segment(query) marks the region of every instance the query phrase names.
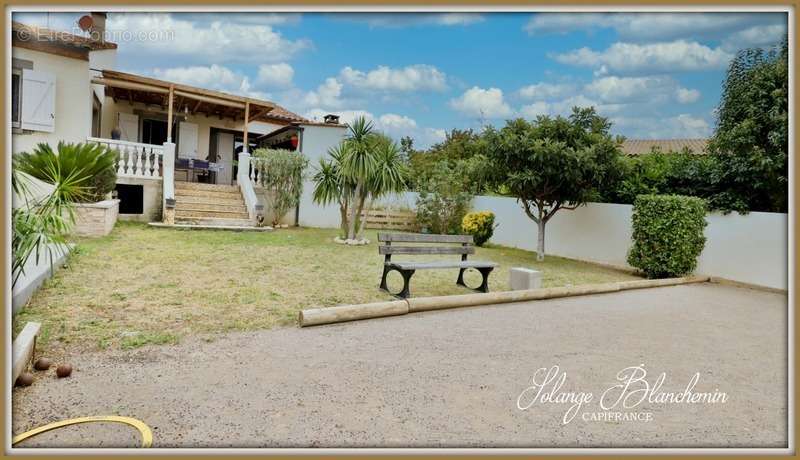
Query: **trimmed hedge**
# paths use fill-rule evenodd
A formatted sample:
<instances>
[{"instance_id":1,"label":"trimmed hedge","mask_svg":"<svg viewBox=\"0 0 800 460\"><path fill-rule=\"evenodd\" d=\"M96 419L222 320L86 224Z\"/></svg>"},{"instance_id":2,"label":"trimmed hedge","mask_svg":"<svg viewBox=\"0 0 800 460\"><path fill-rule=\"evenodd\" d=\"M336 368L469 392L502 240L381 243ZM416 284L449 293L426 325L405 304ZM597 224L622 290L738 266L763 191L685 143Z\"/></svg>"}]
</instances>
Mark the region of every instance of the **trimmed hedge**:
<instances>
[{"instance_id":1,"label":"trimmed hedge","mask_svg":"<svg viewBox=\"0 0 800 460\"><path fill-rule=\"evenodd\" d=\"M490 211L481 211L479 212L472 212L465 215L462 220L462 231L473 236L476 246L482 246L492 237L495 226L495 215Z\"/></svg>"},{"instance_id":2,"label":"trimmed hedge","mask_svg":"<svg viewBox=\"0 0 800 460\"><path fill-rule=\"evenodd\" d=\"M706 202L700 198L677 195L638 195L634 202L632 221L633 225L633 245L628 255L628 263L644 272L648 278L663 278L686 275L696 268L698 255L702 252L706 240L703 234L705 226Z\"/></svg>"}]
</instances>

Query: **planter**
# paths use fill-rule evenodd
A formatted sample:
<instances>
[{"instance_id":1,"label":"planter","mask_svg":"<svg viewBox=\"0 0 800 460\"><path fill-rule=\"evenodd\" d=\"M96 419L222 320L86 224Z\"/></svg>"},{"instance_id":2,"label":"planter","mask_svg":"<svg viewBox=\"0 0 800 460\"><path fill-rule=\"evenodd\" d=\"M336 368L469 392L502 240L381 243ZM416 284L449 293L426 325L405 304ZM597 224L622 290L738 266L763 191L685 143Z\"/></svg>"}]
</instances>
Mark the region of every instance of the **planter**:
<instances>
[{"instance_id":1,"label":"planter","mask_svg":"<svg viewBox=\"0 0 800 460\"><path fill-rule=\"evenodd\" d=\"M93 203L75 203L75 225L73 231L73 235L96 237L108 235L113 229L118 217L119 211L119 199L111 199Z\"/></svg>"}]
</instances>

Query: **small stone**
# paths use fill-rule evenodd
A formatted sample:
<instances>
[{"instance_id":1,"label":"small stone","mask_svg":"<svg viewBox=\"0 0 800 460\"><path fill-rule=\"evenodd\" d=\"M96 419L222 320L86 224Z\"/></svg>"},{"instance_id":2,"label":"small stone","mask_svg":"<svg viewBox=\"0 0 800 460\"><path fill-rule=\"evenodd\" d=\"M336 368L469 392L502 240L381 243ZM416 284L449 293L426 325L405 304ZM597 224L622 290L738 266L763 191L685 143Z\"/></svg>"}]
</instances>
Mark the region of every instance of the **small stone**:
<instances>
[{"instance_id":1,"label":"small stone","mask_svg":"<svg viewBox=\"0 0 800 460\"><path fill-rule=\"evenodd\" d=\"M72 366L69 364L62 364L58 366L56 370L56 374L58 378L65 378L70 376L72 372Z\"/></svg>"},{"instance_id":2,"label":"small stone","mask_svg":"<svg viewBox=\"0 0 800 460\"><path fill-rule=\"evenodd\" d=\"M50 359L42 357L36 360L33 366L35 370L41 371L45 371L49 369L53 364L53 363Z\"/></svg>"}]
</instances>

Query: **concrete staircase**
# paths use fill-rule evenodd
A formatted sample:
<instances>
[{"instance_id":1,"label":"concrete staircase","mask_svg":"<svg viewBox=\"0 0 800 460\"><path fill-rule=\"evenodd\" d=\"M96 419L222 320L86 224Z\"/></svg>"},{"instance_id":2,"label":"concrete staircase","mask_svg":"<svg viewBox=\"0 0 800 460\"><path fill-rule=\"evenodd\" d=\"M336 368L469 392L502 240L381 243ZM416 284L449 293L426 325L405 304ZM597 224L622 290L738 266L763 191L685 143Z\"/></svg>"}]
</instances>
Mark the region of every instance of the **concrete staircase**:
<instances>
[{"instance_id":1,"label":"concrete staircase","mask_svg":"<svg viewBox=\"0 0 800 460\"><path fill-rule=\"evenodd\" d=\"M245 203L238 186L182 182L175 181L175 224L209 227L255 227L249 216Z\"/></svg>"}]
</instances>

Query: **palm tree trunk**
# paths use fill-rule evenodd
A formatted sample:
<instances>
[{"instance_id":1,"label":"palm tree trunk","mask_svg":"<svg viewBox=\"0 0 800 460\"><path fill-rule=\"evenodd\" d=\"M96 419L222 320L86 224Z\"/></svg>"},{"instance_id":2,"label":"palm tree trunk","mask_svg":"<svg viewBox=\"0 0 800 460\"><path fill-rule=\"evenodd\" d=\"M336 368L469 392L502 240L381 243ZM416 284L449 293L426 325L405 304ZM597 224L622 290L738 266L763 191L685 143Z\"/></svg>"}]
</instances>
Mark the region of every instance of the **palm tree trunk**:
<instances>
[{"instance_id":1,"label":"palm tree trunk","mask_svg":"<svg viewBox=\"0 0 800 460\"><path fill-rule=\"evenodd\" d=\"M347 239L355 239L355 230L356 218L359 206L355 206L355 203L352 203L353 205L350 210L350 217L348 221L348 226ZM361 195L362 183L357 183L354 194L354 199L358 199Z\"/></svg>"},{"instance_id":2,"label":"palm tree trunk","mask_svg":"<svg viewBox=\"0 0 800 460\"><path fill-rule=\"evenodd\" d=\"M365 228L365 224L367 220L366 216L370 212L372 205L374 201L373 199L369 199L366 203L365 207L366 211L365 215L361 217L361 219L357 236L358 239L363 239L363 236ZM358 214L361 215L361 213Z\"/></svg>"},{"instance_id":3,"label":"palm tree trunk","mask_svg":"<svg viewBox=\"0 0 800 460\"><path fill-rule=\"evenodd\" d=\"M340 201L340 226L341 236L345 239L347 235L348 223L348 206L346 201Z\"/></svg>"}]
</instances>

